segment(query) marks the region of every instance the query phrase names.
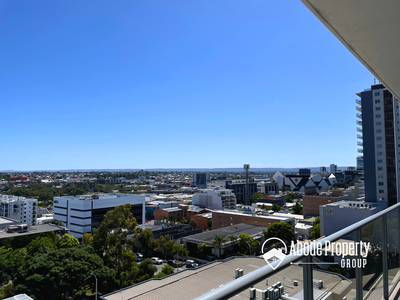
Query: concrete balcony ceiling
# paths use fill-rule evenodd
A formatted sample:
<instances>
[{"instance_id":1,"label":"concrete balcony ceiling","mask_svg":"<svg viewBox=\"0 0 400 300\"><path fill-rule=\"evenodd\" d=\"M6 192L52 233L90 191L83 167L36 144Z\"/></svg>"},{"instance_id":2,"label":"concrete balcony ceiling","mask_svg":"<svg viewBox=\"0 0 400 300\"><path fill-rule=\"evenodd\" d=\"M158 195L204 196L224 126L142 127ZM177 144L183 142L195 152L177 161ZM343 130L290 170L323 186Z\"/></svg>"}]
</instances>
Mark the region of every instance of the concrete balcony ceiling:
<instances>
[{"instance_id":1,"label":"concrete balcony ceiling","mask_svg":"<svg viewBox=\"0 0 400 300\"><path fill-rule=\"evenodd\" d=\"M301 0L310 10L356 57L398 99L400 99L400 57L399 53L400 45L400 36L399 32L400 24L400 0L386 0L382 1L370 0Z\"/></svg>"}]
</instances>

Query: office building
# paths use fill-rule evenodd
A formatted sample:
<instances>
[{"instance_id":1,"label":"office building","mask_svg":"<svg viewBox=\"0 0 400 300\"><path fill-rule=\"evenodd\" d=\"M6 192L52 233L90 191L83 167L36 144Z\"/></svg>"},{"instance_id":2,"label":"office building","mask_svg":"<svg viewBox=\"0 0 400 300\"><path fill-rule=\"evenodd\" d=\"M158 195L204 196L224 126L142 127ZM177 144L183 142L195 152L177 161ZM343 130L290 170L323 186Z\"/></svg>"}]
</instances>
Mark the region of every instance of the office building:
<instances>
[{"instance_id":1,"label":"office building","mask_svg":"<svg viewBox=\"0 0 400 300\"><path fill-rule=\"evenodd\" d=\"M246 205L251 205L251 200L246 201L246 196L245 198L246 192L246 182L243 180L229 180L231 181L226 181L225 185L226 189L231 189L236 196L237 203L242 203ZM249 197L253 196L251 195L257 192L257 183L253 182L249 182L248 187L249 185Z\"/></svg>"},{"instance_id":2,"label":"office building","mask_svg":"<svg viewBox=\"0 0 400 300\"><path fill-rule=\"evenodd\" d=\"M362 140L364 165L365 199L368 202L378 202L383 203L389 206L397 203L398 193L399 188L396 179L398 173L396 159L400 150L399 136L398 132L400 128L399 123L399 103L387 89L382 84L378 84L357 94L361 99L356 102L361 105L356 109L361 110L362 114L357 114L362 121L362 136L358 136Z\"/></svg>"},{"instance_id":3,"label":"office building","mask_svg":"<svg viewBox=\"0 0 400 300\"><path fill-rule=\"evenodd\" d=\"M273 182L257 181L257 192L259 192L265 194L274 195L279 194L279 185L277 182Z\"/></svg>"},{"instance_id":4,"label":"office building","mask_svg":"<svg viewBox=\"0 0 400 300\"><path fill-rule=\"evenodd\" d=\"M320 166L320 172L326 172L327 168L326 170L326 167L322 166L321 168Z\"/></svg>"},{"instance_id":5,"label":"office building","mask_svg":"<svg viewBox=\"0 0 400 300\"><path fill-rule=\"evenodd\" d=\"M335 174L337 171L337 165L333 164L331 164L330 167L330 173Z\"/></svg>"},{"instance_id":6,"label":"office building","mask_svg":"<svg viewBox=\"0 0 400 300\"><path fill-rule=\"evenodd\" d=\"M28 199L24 197L12 196L8 195L4 195L0 197L0 216L12 219L17 221L23 224L33 225L37 225L37 199Z\"/></svg>"},{"instance_id":7,"label":"office building","mask_svg":"<svg viewBox=\"0 0 400 300\"><path fill-rule=\"evenodd\" d=\"M199 173L194 172L192 176L192 186L200 188L206 188L208 183L210 182L210 174L209 172Z\"/></svg>"},{"instance_id":8,"label":"office building","mask_svg":"<svg viewBox=\"0 0 400 300\"><path fill-rule=\"evenodd\" d=\"M194 194L192 200L192 204L206 208L213 209L236 209L236 197L234 193L228 189L221 189L217 188L215 189L203 189L199 190L199 192Z\"/></svg>"},{"instance_id":9,"label":"office building","mask_svg":"<svg viewBox=\"0 0 400 300\"><path fill-rule=\"evenodd\" d=\"M139 225L144 224L145 220L145 195L138 195L115 193L111 193L109 194L99 194L76 196L70 196L54 197L54 205L53 210L55 219L62 221L69 230L71 235L72 235L79 239L83 238L83 233L92 231L90 229L99 227L104 218L105 214L117 206L127 204L131 204L131 212L136 219Z\"/></svg>"}]
</instances>

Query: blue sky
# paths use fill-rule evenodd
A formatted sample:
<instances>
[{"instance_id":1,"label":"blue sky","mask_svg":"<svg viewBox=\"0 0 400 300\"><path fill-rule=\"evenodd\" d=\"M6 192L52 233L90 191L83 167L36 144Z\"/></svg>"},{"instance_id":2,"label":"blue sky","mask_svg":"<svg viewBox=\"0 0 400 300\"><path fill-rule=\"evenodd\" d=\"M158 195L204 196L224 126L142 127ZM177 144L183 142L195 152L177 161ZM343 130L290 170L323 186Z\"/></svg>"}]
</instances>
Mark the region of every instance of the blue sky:
<instances>
[{"instance_id":1,"label":"blue sky","mask_svg":"<svg viewBox=\"0 0 400 300\"><path fill-rule=\"evenodd\" d=\"M228 0L90 1L2 0L0 4L0 87L1 110L0 170L65 169L88 168L192 168L241 167L244 162L254 167L300 167L305 166L354 165L357 154L355 93L373 84L373 76L322 24L299 0Z\"/></svg>"}]
</instances>

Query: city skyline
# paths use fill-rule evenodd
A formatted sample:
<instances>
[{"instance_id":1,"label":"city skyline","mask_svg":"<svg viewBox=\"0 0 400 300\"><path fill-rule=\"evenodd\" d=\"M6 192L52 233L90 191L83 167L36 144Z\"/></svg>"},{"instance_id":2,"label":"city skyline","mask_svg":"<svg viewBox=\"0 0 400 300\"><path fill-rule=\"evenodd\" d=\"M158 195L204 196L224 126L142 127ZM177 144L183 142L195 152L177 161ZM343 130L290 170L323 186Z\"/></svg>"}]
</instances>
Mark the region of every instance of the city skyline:
<instances>
[{"instance_id":1,"label":"city skyline","mask_svg":"<svg viewBox=\"0 0 400 300\"><path fill-rule=\"evenodd\" d=\"M354 105L355 93L371 85L374 77L300 2L290 1L290 10L282 1L236 1L168 2L156 1L151 3L123 2L112 4L87 1L76 8L72 3L28 2L23 6L10 0L0 3L1 43L0 47L1 79L0 97L4 99L2 120L3 130L0 154L8 159L2 161L1 170L110 169L145 168L229 168L248 163L253 167L329 166L326 162L354 167L357 155Z\"/></svg>"}]
</instances>

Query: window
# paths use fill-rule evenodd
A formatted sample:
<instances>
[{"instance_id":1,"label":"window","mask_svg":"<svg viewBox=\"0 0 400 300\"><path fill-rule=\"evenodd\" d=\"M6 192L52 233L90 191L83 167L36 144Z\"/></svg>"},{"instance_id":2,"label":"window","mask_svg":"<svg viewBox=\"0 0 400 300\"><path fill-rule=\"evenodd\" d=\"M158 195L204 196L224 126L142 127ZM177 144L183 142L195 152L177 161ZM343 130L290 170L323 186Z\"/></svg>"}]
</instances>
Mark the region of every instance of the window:
<instances>
[{"instance_id":1,"label":"window","mask_svg":"<svg viewBox=\"0 0 400 300\"><path fill-rule=\"evenodd\" d=\"M377 152L377 155L380 156L382 155L382 152Z\"/></svg>"},{"instance_id":2,"label":"window","mask_svg":"<svg viewBox=\"0 0 400 300\"><path fill-rule=\"evenodd\" d=\"M375 92L375 96L379 96L379 92Z\"/></svg>"},{"instance_id":3,"label":"window","mask_svg":"<svg viewBox=\"0 0 400 300\"><path fill-rule=\"evenodd\" d=\"M380 174L379 173L378 178L383 178L383 176L384 175Z\"/></svg>"},{"instance_id":4,"label":"window","mask_svg":"<svg viewBox=\"0 0 400 300\"><path fill-rule=\"evenodd\" d=\"M383 160L382 159L378 159L377 163L378 162L379 163L383 163Z\"/></svg>"},{"instance_id":5,"label":"window","mask_svg":"<svg viewBox=\"0 0 400 300\"><path fill-rule=\"evenodd\" d=\"M376 138L377 140L378 141L382 140L382 137L378 137ZM400 140L400 137L399 138Z\"/></svg>"},{"instance_id":6,"label":"window","mask_svg":"<svg viewBox=\"0 0 400 300\"><path fill-rule=\"evenodd\" d=\"M378 167L378 171L383 170L383 167Z\"/></svg>"},{"instance_id":7,"label":"window","mask_svg":"<svg viewBox=\"0 0 400 300\"><path fill-rule=\"evenodd\" d=\"M379 193L384 193L384 190L379 190Z\"/></svg>"},{"instance_id":8,"label":"window","mask_svg":"<svg viewBox=\"0 0 400 300\"><path fill-rule=\"evenodd\" d=\"M384 201L384 199L385 198L381 197L380 196L379 201Z\"/></svg>"},{"instance_id":9,"label":"window","mask_svg":"<svg viewBox=\"0 0 400 300\"><path fill-rule=\"evenodd\" d=\"M377 127L378 126L381 125L381 122L376 122Z\"/></svg>"},{"instance_id":10,"label":"window","mask_svg":"<svg viewBox=\"0 0 400 300\"><path fill-rule=\"evenodd\" d=\"M377 129L376 132L377 133L381 133L381 129Z\"/></svg>"},{"instance_id":11,"label":"window","mask_svg":"<svg viewBox=\"0 0 400 300\"><path fill-rule=\"evenodd\" d=\"M376 107L375 110L376 111L380 111L380 107Z\"/></svg>"},{"instance_id":12,"label":"window","mask_svg":"<svg viewBox=\"0 0 400 300\"><path fill-rule=\"evenodd\" d=\"M376 118L380 118L382 116L380 114L376 114Z\"/></svg>"},{"instance_id":13,"label":"window","mask_svg":"<svg viewBox=\"0 0 400 300\"><path fill-rule=\"evenodd\" d=\"M375 103L380 103L380 100L378 98L376 101L375 99Z\"/></svg>"},{"instance_id":14,"label":"window","mask_svg":"<svg viewBox=\"0 0 400 300\"><path fill-rule=\"evenodd\" d=\"M382 148L382 144L377 144L377 148Z\"/></svg>"},{"instance_id":15,"label":"window","mask_svg":"<svg viewBox=\"0 0 400 300\"><path fill-rule=\"evenodd\" d=\"M380 186L383 186L385 184L382 182L378 182L379 187Z\"/></svg>"}]
</instances>

